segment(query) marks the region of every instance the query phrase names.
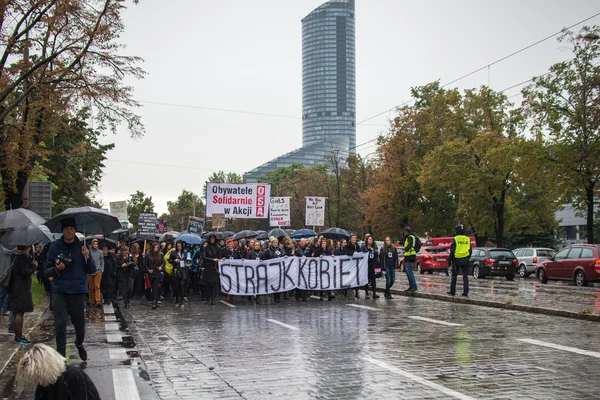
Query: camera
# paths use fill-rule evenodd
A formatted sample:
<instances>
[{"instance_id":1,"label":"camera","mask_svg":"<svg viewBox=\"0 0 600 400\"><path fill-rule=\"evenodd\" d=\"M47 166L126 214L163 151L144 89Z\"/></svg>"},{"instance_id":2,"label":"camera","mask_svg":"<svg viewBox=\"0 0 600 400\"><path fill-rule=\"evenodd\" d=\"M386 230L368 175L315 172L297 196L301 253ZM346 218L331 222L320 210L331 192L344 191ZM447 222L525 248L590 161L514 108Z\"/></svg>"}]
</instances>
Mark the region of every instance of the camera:
<instances>
[{"instance_id":1,"label":"camera","mask_svg":"<svg viewBox=\"0 0 600 400\"><path fill-rule=\"evenodd\" d=\"M66 266L64 267L70 267L74 265L74 260L70 257L63 254L60 255L59 254L55 260L55 265L60 265L58 264L62 263Z\"/></svg>"}]
</instances>

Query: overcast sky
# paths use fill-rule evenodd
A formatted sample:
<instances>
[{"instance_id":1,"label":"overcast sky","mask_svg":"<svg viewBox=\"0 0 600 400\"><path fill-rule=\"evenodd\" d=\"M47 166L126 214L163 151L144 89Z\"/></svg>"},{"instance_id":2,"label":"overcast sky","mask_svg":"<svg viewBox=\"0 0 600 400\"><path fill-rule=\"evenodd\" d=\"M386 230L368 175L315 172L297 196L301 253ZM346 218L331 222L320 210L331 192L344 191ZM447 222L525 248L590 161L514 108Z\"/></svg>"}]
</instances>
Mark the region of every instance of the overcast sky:
<instances>
[{"instance_id":1,"label":"overcast sky","mask_svg":"<svg viewBox=\"0 0 600 400\"><path fill-rule=\"evenodd\" d=\"M233 171L242 174L278 156L301 146L302 131L301 116L302 95L301 78L301 19L325 1L319 0L142 0L138 6L130 5L123 15L126 29L122 39L127 45L126 53L144 58L143 68L149 73L146 79L132 82L146 129L144 139L132 140L124 128L116 135L108 134L103 141L117 144L109 154L97 197L107 206L110 201L126 200L132 192L140 190L153 197L157 213L165 212L167 200L175 200L183 188L200 194L207 178L215 170ZM446 83L600 12L598 0L560 0L450 1L356 0L357 123L410 99L410 88L437 80ZM494 90L502 90L546 72L551 64L571 57L569 50L553 38L452 85L463 89L489 84ZM385 130L391 112L357 125L357 145L369 141ZM280 115L266 116L192 108L203 107ZM363 156L375 151L374 143L357 148ZM587 21L587 25L600 24L600 16ZM506 91L509 96L519 93L520 87ZM510 99L520 103L520 95ZM170 106L151 103L181 105Z\"/></svg>"}]
</instances>

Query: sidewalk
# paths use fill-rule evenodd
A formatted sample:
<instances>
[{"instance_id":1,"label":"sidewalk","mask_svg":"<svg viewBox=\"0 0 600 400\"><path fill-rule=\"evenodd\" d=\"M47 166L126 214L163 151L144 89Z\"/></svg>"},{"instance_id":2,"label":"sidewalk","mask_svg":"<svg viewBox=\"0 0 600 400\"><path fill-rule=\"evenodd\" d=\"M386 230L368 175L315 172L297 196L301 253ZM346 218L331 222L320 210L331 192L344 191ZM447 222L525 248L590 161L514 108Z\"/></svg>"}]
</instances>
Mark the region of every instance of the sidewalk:
<instances>
[{"instance_id":1,"label":"sidewalk","mask_svg":"<svg viewBox=\"0 0 600 400\"><path fill-rule=\"evenodd\" d=\"M402 272L396 272L396 280L392 290L392 294L425 298L458 303L478 305L573 318L596 321L600 321L600 286L576 287L573 282L550 282L544 285L532 277L523 279L518 277L512 282L500 277L480 279L469 277L469 297L462 297L462 275L458 280L456 296L450 296L446 294L450 287L450 277L439 273L420 275L415 270L415 276L419 290L413 294L404 292L408 287L406 275ZM385 287L385 279L378 279L377 286L379 291L383 291Z\"/></svg>"}]
</instances>

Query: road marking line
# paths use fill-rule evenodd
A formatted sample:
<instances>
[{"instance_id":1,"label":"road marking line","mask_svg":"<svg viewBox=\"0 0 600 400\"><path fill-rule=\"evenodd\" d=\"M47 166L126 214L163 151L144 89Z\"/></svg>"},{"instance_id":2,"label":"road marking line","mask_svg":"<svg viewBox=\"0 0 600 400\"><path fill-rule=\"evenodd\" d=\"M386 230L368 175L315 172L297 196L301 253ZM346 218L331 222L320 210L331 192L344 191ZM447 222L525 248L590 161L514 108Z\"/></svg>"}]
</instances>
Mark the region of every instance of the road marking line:
<instances>
[{"instance_id":1,"label":"road marking line","mask_svg":"<svg viewBox=\"0 0 600 400\"><path fill-rule=\"evenodd\" d=\"M238 307L225 301L222 300L219 302L233 308Z\"/></svg>"},{"instance_id":2,"label":"road marking line","mask_svg":"<svg viewBox=\"0 0 600 400\"><path fill-rule=\"evenodd\" d=\"M598 352L589 351L576 348L537 340L533 339L516 339L519 341L535 345L551 348L553 349L566 351L578 354L583 355L591 356L596 358L600 358L600 353Z\"/></svg>"},{"instance_id":3,"label":"road marking line","mask_svg":"<svg viewBox=\"0 0 600 400\"><path fill-rule=\"evenodd\" d=\"M114 307L111 305L103 305L103 310L105 314L115 314Z\"/></svg>"},{"instance_id":4,"label":"road marking line","mask_svg":"<svg viewBox=\"0 0 600 400\"><path fill-rule=\"evenodd\" d=\"M456 327L463 326L463 324L453 323L438 320L417 316L408 316L408 318L434 323L447 326Z\"/></svg>"},{"instance_id":5,"label":"road marking line","mask_svg":"<svg viewBox=\"0 0 600 400\"><path fill-rule=\"evenodd\" d=\"M115 395L115 400L140 400L140 396L134 378L133 373L131 369L112 369L113 382Z\"/></svg>"},{"instance_id":6,"label":"road marking line","mask_svg":"<svg viewBox=\"0 0 600 400\"><path fill-rule=\"evenodd\" d=\"M105 329L108 331L113 330L119 330L119 327L117 323L106 323L105 325Z\"/></svg>"},{"instance_id":7,"label":"road marking line","mask_svg":"<svg viewBox=\"0 0 600 400\"><path fill-rule=\"evenodd\" d=\"M311 295L310 298L317 300L321 300L322 299L318 296Z\"/></svg>"},{"instance_id":8,"label":"road marking line","mask_svg":"<svg viewBox=\"0 0 600 400\"><path fill-rule=\"evenodd\" d=\"M286 324L282 322L272 319L265 319L270 322L287 328L293 330L299 330L299 328L291 325Z\"/></svg>"},{"instance_id":9,"label":"road marking line","mask_svg":"<svg viewBox=\"0 0 600 400\"><path fill-rule=\"evenodd\" d=\"M374 311L380 311L379 309L372 307L362 305L354 304L347 304L345 305L349 306L362 309Z\"/></svg>"},{"instance_id":10,"label":"road marking line","mask_svg":"<svg viewBox=\"0 0 600 400\"><path fill-rule=\"evenodd\" d=\"M384 362L368 357L361 357L366 361L397 374L433 389L434 389L448 396L463 400L474 400L473 398L458 392L435 383L422 378L418 376L406 371L390 365Z\"/></svg>"},{"instance_id":11,"label":"road marking line","mask_svg":"<svg viewBox=\"0 0 600 400\"><path fill-rule=\"evenodd\" d=\"M122 360L127 359L129 358L126 352L125 348L109 348L109 351L110 359L117 360Z\"/></svg>"},{"instance_id":12,"label":"road marking line","mask_svg":"<svg viewBox=\"0 0 600 400\"><path fill-rule=\"evenodd\" d=\"M117 321L116 316L104 316L104 320L107 321Z\"/></svg>"},{"instance_id":13,"label":"road marking line","mask_svg":"<svg viewBox=\"0 0 600 400\"><path fill-rule=\"evenodd\" d=\"M120 334L106 334L108 343L121 343L122 341L122 335Z\"/></svg>"}]
</instances>

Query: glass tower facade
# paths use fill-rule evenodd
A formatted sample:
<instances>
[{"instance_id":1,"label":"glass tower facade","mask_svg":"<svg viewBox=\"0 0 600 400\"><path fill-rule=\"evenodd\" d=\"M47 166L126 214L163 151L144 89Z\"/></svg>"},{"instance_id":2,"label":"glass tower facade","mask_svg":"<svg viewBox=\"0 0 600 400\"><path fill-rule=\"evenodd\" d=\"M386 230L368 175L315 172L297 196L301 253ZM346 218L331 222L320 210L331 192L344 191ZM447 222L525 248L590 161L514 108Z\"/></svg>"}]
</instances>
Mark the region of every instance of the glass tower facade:
<instances>
[{"instance_id":1,"label":"glass tower facade","mask_svg":"<svg viewBox=\"0 0 600 400\"><path fill-rule=\"evenodd\" d=\"M322 142L342 151L355 152L356 138L355 31L355 0L332 0L318 7L302 20L303 104L303 147Z\"/></svg>"},{"instance_id":2,"label":"glass tower facade","mask_svg":"<svg viewBox=\"0 0 600 400\"><path fill-rule=\"evenodd\" d=\"M316 8L302 20L302 71L303 105L302 115L303 125L303 142L302 147L268 162L246 173L245 178L247 182L257 182L268 173L282 167L287 167L299 162L308 168L321 164L327 164L326 157L337 149L342 157L355 153L356 139L355 29L355 0L331 0Z\"/></svg>"}]
</instances>

